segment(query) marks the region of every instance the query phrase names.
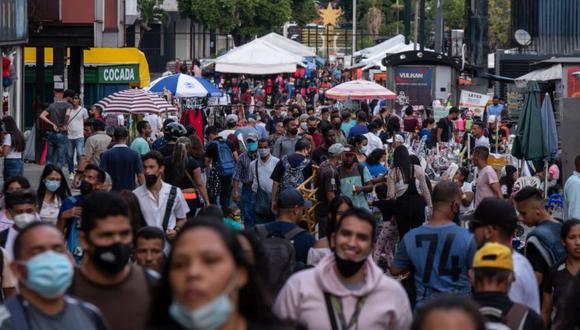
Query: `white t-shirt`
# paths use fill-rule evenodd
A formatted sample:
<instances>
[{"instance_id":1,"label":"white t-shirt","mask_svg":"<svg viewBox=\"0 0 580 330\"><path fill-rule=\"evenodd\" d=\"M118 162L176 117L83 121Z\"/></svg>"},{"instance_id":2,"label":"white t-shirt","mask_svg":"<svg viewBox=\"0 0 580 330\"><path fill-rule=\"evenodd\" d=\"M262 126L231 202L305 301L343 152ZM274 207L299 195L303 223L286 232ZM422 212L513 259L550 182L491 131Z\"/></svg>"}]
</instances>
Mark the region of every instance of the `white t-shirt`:
<instances>
[{"instance_id":1,"label":"white t-shirt","mask_svg":"<svg viewBox=\"0 0 580 330\"><path fill-rule=\"evenodd\" d=\"M10 151L8 155L4 158L9 159L21 159L22 157L22 153L20 152L16 152L12 147L11 139L11 135L9 134L5 134L4 137L3 145L8 146L10 147Z\"/></svg>"},{"instance_id":2,"label":"white t-shirt","mask_svg":"<svg viewBox=\"0 0 580 330\"><path fill-rule=\"evenodd\" d=\"M511 286L508 295L513 302L525 305L539 314L540 312L540 304L539 291L536 278L532 267L529 261L524 256L519 253L514 251L512 254L513 263L515 275L515 281Z\"/></svg>"},{"instance_id":3,"label":"white t-shirt","mask_svg":"<svg viewBox=\"0 0 580 330\"><path fill-rule=\"evenodd\" d=\"M158 133L160 130L162 126L162 124L161 120L157 114L149 114L145 116L144 116L143 120L148 122L150 124L151 128L151 133L150 138L154 141L158 137Z\"/></svg>"},{"instance_id":4,"label":"white t-shirt","mask_svg":"<svg viewBox=\"0 0 580 330\"><path fill-rule=\"evenodd\" d=\"M83 133L84 126L84 122L89 116L87 110L83 107L80 106L75 109L68 110L69 116L69 121L67 127L68 139L76 139L85 137Z\"/></svg>"}]
</instances>

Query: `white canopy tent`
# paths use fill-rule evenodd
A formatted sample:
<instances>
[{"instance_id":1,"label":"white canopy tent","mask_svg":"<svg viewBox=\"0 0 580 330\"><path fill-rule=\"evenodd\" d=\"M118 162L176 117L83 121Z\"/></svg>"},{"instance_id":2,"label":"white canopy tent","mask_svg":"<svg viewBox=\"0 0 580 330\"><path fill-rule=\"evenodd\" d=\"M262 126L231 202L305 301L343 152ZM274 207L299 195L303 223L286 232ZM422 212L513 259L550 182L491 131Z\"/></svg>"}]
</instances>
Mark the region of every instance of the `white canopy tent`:
<instances>
[{"instance_id":1,"label":"white canopy tent","mask_svg":"<svg viewBox=\"0 0 580 330\"><path fill-rule=\"evenodd\" d=\"M258 39L263 40L275 46L285 50L296 55L304 57L313 57L317 56L313 48L304 45L300 43L285 37L276 33L272 32Z\"/></svg>"},{"instance_id":2,"label":"white canopy tent","mask_svg":"<svg viewBox=\"0 0 580 330\"><path fill-rule=\"evenodd\" d=\"M274 74L279 73L291 73L296 71L297 65L304 66L303 61L303 57L276 46L270 42L260 39L255 40L234 49L216 59L215 64L215 70L218 72L260 75Z\"/></svg>"},{"instance_id":3,"label":"white canopy tent","mask_svg":"<svg viewBox=\"0 0 580 330\"><path fill-rule=\"evenodd\" d=\"M520 88L524 88L529 81L539 81L562 80L562 64L557 64L547 68L538 69L531 72L515 79L516 86Z\"/></svg>"},{"instance_id":4,"label":"white canopy tent","mask_svg":"<svg viewBox=\"0 0 580 330\"><path fill-rule=\"evenodd\" d=\"M386 70L381 61L389 54L395 54L421 48L419 44L411 43L405 45L405 38L400 34L377 45L355 52L355 57L362 57L362 59L350 68L361 68L364 70L377 66L381 68L381 70ZM426 51L430 51L429 49L425 49Z\"/></svg>"}]
</instances>

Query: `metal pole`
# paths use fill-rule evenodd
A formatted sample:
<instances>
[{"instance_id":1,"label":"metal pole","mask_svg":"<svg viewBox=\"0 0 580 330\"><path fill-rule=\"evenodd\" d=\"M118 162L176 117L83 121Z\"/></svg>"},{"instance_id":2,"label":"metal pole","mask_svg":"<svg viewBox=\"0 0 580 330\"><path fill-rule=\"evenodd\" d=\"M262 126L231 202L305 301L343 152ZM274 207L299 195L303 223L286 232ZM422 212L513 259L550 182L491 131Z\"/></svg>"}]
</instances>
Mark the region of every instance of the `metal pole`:
<instances>
[{"instance_id":1,"label":"metal pole","mask_svg":"<svg viewBox=\"0 0 580 330\"><path fill-rule=\"evenodd\" d=\"M405 44L409 44L411 32L410 19L411 21L411 11L412 1L410 0L404 0L404 26Z\"/></svg>"},{"instance_id":2,"label":"metal pole","mask_svg":"<svg viewBox=\"0 0 580 330\"><path fill-rule=\"evenodd\" d=\"M353 33L352 48L352 52L351 65L354 65L354 54L356 50L356 11L357 1L355 0L353 0L353 18L352 27Z\"/></svg>"},{"instance_id":3,"label":"metal pole","mask_svg":"<svg viewBox=\"0 0 580 330\"><path fill-rule=\"evenodd\" d=\"M422 51L424 50L425 44L425 0L420 0L419 5L419 11L420 15L419 20L419 26L420 26L419 30L420 36L419 34L420 50Z\"/></svg>"},{"instance_id":4,"label":"metal pole","mask_svg":"<svg viewBox=\"0 0 580 330\"><path fill-rule=\"evenodd\" d=\"M414 51L418 50L417 49L417 44L419 40L419 18L420 12L419 14L419 9L420 3L419 5L420 0L415 1L417 2L415 8L415 13L414 22L415 20L414 29Z\"/></svg>"},{"instance_id":5,"label":"metal pole","mask_svg":"<svg viewBox=\"0 0 580 330\"><path fill-rule=\"evenodd\" d=\"M443 0L436 0L436 5L435 28L435 51L439 53L443 53L443 29L444 29L443 25L443 21L442 8Z\"/></svg>"}]
</instances>

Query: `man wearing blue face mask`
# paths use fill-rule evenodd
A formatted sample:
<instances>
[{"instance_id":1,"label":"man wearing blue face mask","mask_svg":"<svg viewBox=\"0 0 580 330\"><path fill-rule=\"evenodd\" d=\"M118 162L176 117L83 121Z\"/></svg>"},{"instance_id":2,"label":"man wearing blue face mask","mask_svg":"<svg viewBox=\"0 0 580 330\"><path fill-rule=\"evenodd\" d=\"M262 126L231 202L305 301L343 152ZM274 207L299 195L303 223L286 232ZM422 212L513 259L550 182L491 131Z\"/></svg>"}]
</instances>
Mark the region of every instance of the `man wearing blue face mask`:
<instances>
[{"instance_id":1,"label":"man wearing blue face mask","mask_svg":"<svg viewBox=\"0 0 580 330\"><path fill-rule=\"evenodd\" d=\"M17 297L8 299L4 306L0 307L0 329L26 329L30 330L53 329L73 329L104 330L108 329L98 309L92 305L65 295L71 283L73 276L73 263L71 259L66 253L65 243L61 232L51 224L39 222L35 222L23 228L14 243L13 253L16 259L9 266L18 279L20 292Z\"/></svg>"},{"instance_id":2,"label":"man wearing blue face mask","mask_svg":"<svg viewBox=\"0 0 580 330\"><path fill-rule=\"evenodd\" d=\"M253 193L252 188L253 178L251 170L251 162L257 158L258 142L258 136L254 133L249 133L246 138L247 151L241 154L236 164L236 168L233 179L233 199L239 206L244 224L248 228L254 226L253 203ZM241 196L240 193L240 182L241 184Z\"/></svg>"}]
</instances>

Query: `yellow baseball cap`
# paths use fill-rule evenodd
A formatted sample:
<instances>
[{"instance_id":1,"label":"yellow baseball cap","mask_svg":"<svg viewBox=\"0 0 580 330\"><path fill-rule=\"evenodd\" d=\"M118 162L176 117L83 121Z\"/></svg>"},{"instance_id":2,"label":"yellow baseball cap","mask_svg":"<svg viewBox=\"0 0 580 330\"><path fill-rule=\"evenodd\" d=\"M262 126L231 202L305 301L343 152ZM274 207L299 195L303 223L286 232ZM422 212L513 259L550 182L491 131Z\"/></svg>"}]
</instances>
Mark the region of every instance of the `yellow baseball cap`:
<instances>
[{"instance_id":1,"label":"yellow baseball cap","mask_svg":"<svg viewBox=\"0 0 580 330\"><path fill-rule=\"evenodd\" d=\"M475 268L492 268L503 269L513 271L513 266L512 253L510 249L506 246L498 243L488 242L476 252L473 262L472 267Z\"/></svg>"}]
</instances>

